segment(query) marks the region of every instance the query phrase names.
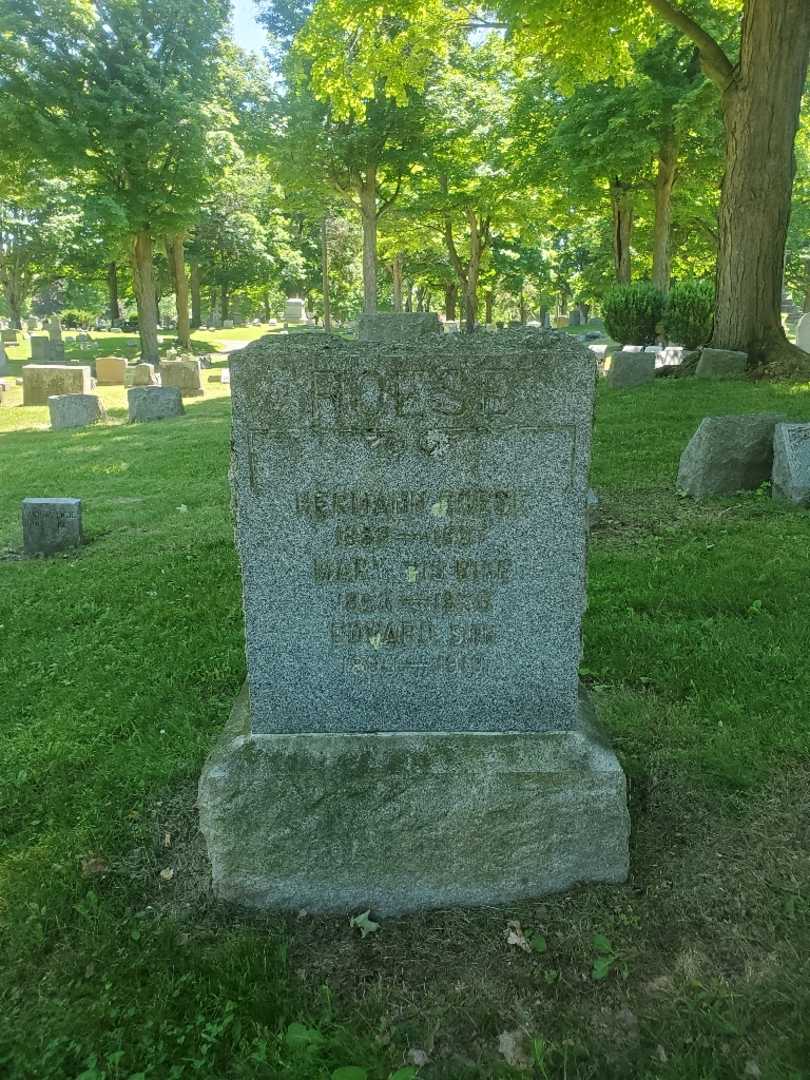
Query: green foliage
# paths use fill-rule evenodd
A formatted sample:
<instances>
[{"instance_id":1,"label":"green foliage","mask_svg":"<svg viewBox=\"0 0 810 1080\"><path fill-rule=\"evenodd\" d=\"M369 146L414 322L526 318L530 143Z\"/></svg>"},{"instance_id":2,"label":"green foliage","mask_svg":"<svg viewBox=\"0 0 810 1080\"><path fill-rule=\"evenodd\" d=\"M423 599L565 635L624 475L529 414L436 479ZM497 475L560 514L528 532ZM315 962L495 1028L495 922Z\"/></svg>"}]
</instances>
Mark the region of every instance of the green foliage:
<instances>
[{"instance_id":1,"label":"green foliage","mask_svg":"<svg viewBox=\"0 0 810 1080\"><path fill-rule=\"evenodd\" d=\"M608 335L621 344L642 345L652 344L656 338L658 324L663 314L665 299L662 293L649 282L640 282L629 285L617 285L608 290L602 302L602 311Z\"/></svg>"},{"instance_id":2,"label":"green foliage","mask_svg":"<svg viewBox=\"0 0 810 1080\"><path fill-rule=\"evenodd\" d=\"M689 349L694 349L706 343L711 335L714 306L714 288L711 282L698 280L687 280L674 285L667 297L663 319L664 330L668 340L683 345Z\"/></svg>"},{"instance_id":3,"label":"green foliage","mask_svg":"<svg viewBox=\"0 0 810 1080\"><path fill-rule=\"evenodd\" d=\"M91 327L94 319L97 313L92 312L88 310L75 308L63 309L60 315L61 321L63 326L68 329L87 328Z\"/></svg>"}]
</instances>

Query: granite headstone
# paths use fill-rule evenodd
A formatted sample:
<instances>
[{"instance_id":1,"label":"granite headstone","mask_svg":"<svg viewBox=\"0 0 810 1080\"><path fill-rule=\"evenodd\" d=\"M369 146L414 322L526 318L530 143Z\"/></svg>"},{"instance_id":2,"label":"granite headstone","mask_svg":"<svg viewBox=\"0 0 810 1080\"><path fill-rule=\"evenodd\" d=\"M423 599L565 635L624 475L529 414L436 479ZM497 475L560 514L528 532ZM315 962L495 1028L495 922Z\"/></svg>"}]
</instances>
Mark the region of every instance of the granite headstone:
<instances>
[{"instance_id":1,"label":"granite headstone","mask_svg":"<svg viewBox=\"0 0 810 1080\"><path fill-rule=\"evenodd\" d=\"M89 394L92 388L91 371L90 367L77 365L41 365L29 364L22 367L23 387L23 406L47 405L49 396L67 394Z\"/></svg>"},{"instance_id":2,"label":"granite headstone","mask_svg":"<svg viewBox=\"0 0 810 1080\"><path fill-rule=\"evenodd\" d=\"M807 312L799 319L796 330L796 343L799 348L806 352L810 352L810 312Z\"/></svg>"},{"instance_id":3,"label":"granite headstone","mask_svg":"<svg viewBox=\"0 0 810 1080\"><path fill-rule=\"evenodd\" d=\"M629 388L652 382L655 376L655 355L641 351L630 351L625 349L613 353L607 373L607 382L610 387L616 389Z\"/></svg>"},{"instance_id":4,"label":"granite headstone","mask_svg":"<svg viewBox=\"0 0 810 1080\"><path fill-rule=\"evenodd\" d=\"M22 503L23 551L29 555L48 555L79 546L82 542L81 519L81 500L74 498L25 498Z\"/></svg>"},{"instance_id":5,"label":"granite headstone","mask_svg":"<svg viewBox=\"0 0 810 1080\"><path fill-rule=\"evenodd\" d=\"M163 387L175 387L180 390L183 397L203 396L204 392L201 382L201 365L198 359L179 359L162 363L160 367L161 383Z\"/></svg>"},{"instance_id":6,"label":"granite headstone","mask_svg":"<svg viewBox=\"0 0 810 1080\"><path fill-rule=\"evenodd\" d=\"M747 366L748 356L745 352L731 350L708 348L703 348L694 375L699 378L724 378L744 375Z\"/></svg>"},{"instance_id":7,"label":"granite headstone","mask_svg":"<svg viewBox=\"0 0 810 1080\"><path fill-rule=\"evenodd\" d=\"M93 394L78 393L74 394L54 395L48 397L48 403L51 426L53 430L59 430L86 426L106 420L106 412L98 396Z\"/></svg>"},{"instance_id":8,"label":"granite headstone","mask_svg":"<svg viewBox=\"0 0 810 1080\"><path fill-rule=\"evenodd\" d=\"M127 389L128 407L128 417L130 422L150 422L182 416L184 412L181 393L177 387L147 386L139 386Z\"/></svg>"},{"instance_id":9,"label":"granite headstone","mask_svg":"<svg viewBox=\"0 0 810 1080\"><path fill-rule=\"evenodd\" d=\"M748 414L704 418L681 455L676 488L696 498L733 494L741 490L753 490L772 477L774 428L786 418L780 414L754 413Z\"/></svg>"},{"instance_id":10,"label":"granite headstone","mask_svg":"<svg viewBox=\"0 0 810 1080\"><path fill-rule=\"evenodd\" d=\"M265 338L231 357L233 406L232 473L237 541L243 575L249 698L240 699L224 740L209 760L200 783L201 819L219 895L247 904L328 910L365 902L387 912L446 903L489 902L559 890L579 881L621 881L627 873L627 819L623 773L608 747L592 731L591 712L578 683L585 590L588 478L596 364L590 352L566 337L542 332L506 332L496 335L430 335L408 343L349 343L333 337Z\"/></svg>"}]
</instances>

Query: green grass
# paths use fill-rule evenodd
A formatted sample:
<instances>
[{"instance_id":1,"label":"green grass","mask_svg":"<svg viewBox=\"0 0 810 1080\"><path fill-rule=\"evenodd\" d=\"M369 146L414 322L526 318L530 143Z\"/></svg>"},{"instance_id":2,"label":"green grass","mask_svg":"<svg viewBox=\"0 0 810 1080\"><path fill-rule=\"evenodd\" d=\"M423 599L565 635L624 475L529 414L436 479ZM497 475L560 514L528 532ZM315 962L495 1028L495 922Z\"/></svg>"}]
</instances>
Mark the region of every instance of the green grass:
<instances>
[{"instance_id":1,"label":"green grass","mask_svg":"<svg viewBox=\"0 0 810 1080\"><path fill-rule=\"evenodd\" d=\"M102 388L111 423L75 432L47 431L47 409L21 407L15 385L0 412L0 1076L13 1078L280 1078L325 1080L342 1066L358 1065L373 1080L385 1080L416 1057L420 1080L508 1077L804 1080L810 1076L810 622L806 616L810 515L773 504L765 491L695 505L673 492L678 455L703 415L777 409L792 418L810 419L810 386L669 380L633 391L600 391L592 479L604 502L592 539L583 669L630 778L633 825L631 883L501 908L437 912L389 921L364 941L339 917L243 917L211 900L194 813L195 778L244 676L239 577L232 541L227 477L230 400L204 373L205 399L190 401L184 419L131 427L124 424L124 389ZM19 499L49 494L82 497L88 543L78 554L47 560L20 560ZM505 925L511 918L544 933L548 952L530 956L506 944ZM605 980L592 979L595 933L607 936L617 959ZM532 1074L507 1063L505 1033L535 1062Z\"/></svg>"}]
</instances>

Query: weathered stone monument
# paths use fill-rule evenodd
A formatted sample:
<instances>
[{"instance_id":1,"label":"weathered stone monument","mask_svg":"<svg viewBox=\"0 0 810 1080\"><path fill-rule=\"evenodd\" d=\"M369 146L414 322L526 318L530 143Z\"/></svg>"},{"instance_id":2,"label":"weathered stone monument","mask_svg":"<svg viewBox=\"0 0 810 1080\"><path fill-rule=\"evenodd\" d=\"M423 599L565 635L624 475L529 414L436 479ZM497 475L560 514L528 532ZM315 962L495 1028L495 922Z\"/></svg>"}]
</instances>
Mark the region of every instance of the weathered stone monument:
<instances>
[{"instance_id":1,"label":"weathered stone monument","mask_svg":"<svg viewBox=\"0 0 810 1080\"><path fill-rule=\"evenodd\" d=\"M358 337L360 341L375 342L397 342L408 341L425 335L444 332L436 312L404 312L400 313L376 312L368 314L360 314L358 321Z\"/></svg>"},{"instance_id":2,"label":"weathered stone monument","mask_svg":"<svg viewBox=\"0 0 810 1080\"><path fill-rule=\"evenodd\" d=\"M126 374L128 363L125 357L110 355L109 356L99 357L96 361L96 376L98 385L125 385Z\"/></svg>"},{"instance_id":3,"label":"weathered stone monument","mask_svg":"<svg viewBox=\"0 0 810 1080\"><path fill-rule=\"evenodd\" d=\"M772 483L772 493L774 498L787 500L799 506L810 507L810 423L780 423L775 426Z\"/></svg>"},{"instance_id":4,"label":"weathered stone monument","mask_svg":"<svg viewBox=\"0 0 810 1080\"><path fill-rule=\"evenodd\" d=\"M2 342L0 342L0 375L8 374L11 370L5 348Z\"/></svg>"},{"instance_id":5,"label":"weathered stone monument","mask_svg":"<svg viewBox=\"0 0 810 1080\"><path fill-rule=\"evenodd\" d=\"M92 388L91 377L91 370L88 366L72 365L29 364L22 367L23 389L23 406L47 405L49 396L68 394L89 394Z\"/></svg>"},{"instance_id":6,"label":"weathered stone monument","mask_svg":"<svg viewBox=\"0 0 810 1080\"><path fill-rule=\"evenodd\" d=\"M185 414L180 390L175 387L149 386L130 387L127 392L128 402L128 417L130 422L149 422L177 417Z\"/></svg>"},{"instance_id":7,"label":"weathered stone monument","mask_svg":"<svg viewBox=\"0 0 810 1080\"><path fill-rule=\"evenodd\" d=\"M74 498L27 498L22 501L22 520L24 552L29 555L48 555L79 546L82 541L81 518L81 500Z\"/></svg>"},{"instance_id":8,"label":"weathered stone monument","mask_svg":"<svg viewBox=\"0 0 810 1080\"><path fill-rule=\"evenodd\" d=\"M50 345L49 354L49 362L58 364L64 361L65 354L64 345L62 337L62 330L60 318L54 315L49 319L48 329Z\"/></svg>"},{"instance_id":9,"label":"weathered stone monument","mask_svg":"<svg viewBox=\"0 0 810 1080\"><path fill-rule=\"evenodd\" d=\"M807 312L799 319L796 330L796 342L797 346L807 352L810 352L810 312Z\"/></svg>"},{"instance_id":10,"label":"weathered stone monument","mask_svg":"<svg viewBox=\"0 0 810 1080\"><path fill-rule=\"evenodd\" d=\"M384 914L434 906L504 902L563 889L578 882L619 882L626 878L628 829L624 776L617 760L594 726L591 706L578 681L585 588L588 478L596 362L587 349L559 334L521 332L468 336L434 334L406 344L359 344L331 337L265 338L232 355L233 435L232 484L244 590L248 684L200 778L199 807L218 896L247 906L323 910L370 907Z\"/></svg>"},{"instance_id":11,"label":"weathered stone monument","mask_svg":"<svg viewBox=\"0 0 810 1080\"><path fill-rule=\"evenodd\" d=\"M44 335L32 335L30 339L31 359L32 363L49 363L51 355L50 338Z\"/></svg>"},{"instance_id":12,"label":"weathered stone monument","mask_svg":"<svg viewBox=\"0 0 810 1080\"><path fill-rule=\"evenodd\" d=\"M132 386L148 386L159 385L159 381L155 374L155 370L154 365L144 362L135 365L133 372Z\"/></svg>"},{"instance_id":13,"label":"weathered stone monument","mask_svg":"<svg viewBox=\"0 0 810 1080\"><path fill-rule=\"evenodd\" d=\"M18 331L15 329L3 329L0 333L0 339L3 344L11 344L16 345L18 342Z\"/></svg>"},{"instance_id":14,"label":"weathered stone monument","mask_svg":"<svg viewBox=\"0 0 810 1080\"><path fill-rule=\"evenodd\" d=\"M307 315L305 307L305 301L300 298L287 298L285 305L284 322L307 322Z\"/></svg>"},{"instance_id":15,"label":"weathered stone monument","mask_svg":"<svg viewBox=\"0 0 810 1080\"><path fill-rule=\"evenodd\" d=\"M180 359L171 361L165 361L160 365L161 382L163 387L175 387L179 389L183 397L203 396L204 392L201 382L201 368L200 361L196 359Z\"/></svg>"},{"instance_id":16,"label":"weathered stone monument","mask_svg":"<svg viewBox=\"0 0 810 1080\"><path fill-rule=\"evenodd\" d=\"M748 357L747 353L738 351L721 349L703 348L695 372L696 377L703 378L724 378L744 375L747 365Z\"/></svg>"},{"instance_id":17,"label":"weathered stone monument","mask_svg":"<svg viewBox=\"0 0 810 1080\"><path fill-rule=\"evenodd\" d=\"M77 393L71 394L49 396L47 401L52 430L56 430L83 427L106 420L106 412L98 396L92 394Z\"/></svg>"},{"instance_id":18,"label":"weathered stone monument","mask_svg":"<svg viewBox=\"0 0 810 1080\"><path fill-rule=\"evenodd\" d=\"M612 354L610 364L607 373L607 382L610 387L616 389L628 388L652 382L655 377L655 356L642 351L631 351L624 349Z\"/></svg>"},{"instance_id":19,"label":"weathered stone monument","mask_svg":"<svg viewBox=\"0 0 810 1080\"><path fill-rule=\"evenodd\" d=\"M681 455L677 480L678 489L696 498L733 494L741 490L753 490L772 476L774 428L785 419L782 414L756 413L704 418Z\"/></svg>"}]
</instances>

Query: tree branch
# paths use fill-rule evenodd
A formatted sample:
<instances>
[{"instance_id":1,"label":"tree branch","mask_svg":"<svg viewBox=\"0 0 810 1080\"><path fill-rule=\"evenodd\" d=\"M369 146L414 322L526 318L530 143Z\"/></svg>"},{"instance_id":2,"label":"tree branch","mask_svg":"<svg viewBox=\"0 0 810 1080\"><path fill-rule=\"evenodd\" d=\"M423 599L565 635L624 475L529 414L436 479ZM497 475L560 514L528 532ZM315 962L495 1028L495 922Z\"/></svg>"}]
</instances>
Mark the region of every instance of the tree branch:
<instances>
[{"instance_id":1,"label":"tree branch","mask_svg":"<svg viewBox=\"0 0 810 1080\"><path fill-rule=\"evenodd\" d=\"M708 77L724 92L734 78L734 67L724 51L713 37L685 12L669 0L647 0L649 6L668 22L696 44L699 50L703 69Z\"/></svg>"}]
</instances>

